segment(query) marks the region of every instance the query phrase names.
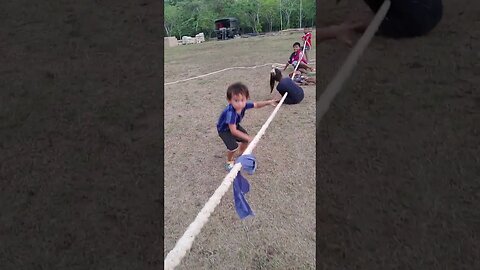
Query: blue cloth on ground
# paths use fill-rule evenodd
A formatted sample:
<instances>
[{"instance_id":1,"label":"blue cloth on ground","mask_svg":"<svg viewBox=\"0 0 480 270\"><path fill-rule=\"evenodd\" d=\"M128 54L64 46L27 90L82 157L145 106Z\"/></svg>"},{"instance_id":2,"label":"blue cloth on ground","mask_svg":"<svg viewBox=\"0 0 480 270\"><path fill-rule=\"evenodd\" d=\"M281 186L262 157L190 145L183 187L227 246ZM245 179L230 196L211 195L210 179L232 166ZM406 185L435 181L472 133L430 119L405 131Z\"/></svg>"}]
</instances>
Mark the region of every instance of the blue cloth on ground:
<instances>
[{"instance_id":1,"label":"blue cloth on ground","mask_svg":"<svg viewBox=\"0 0 480 270\"><path fill-rule=\"evenodd\" d=\"M248 180L241 175L241 172L238 173L234 180L233 185L233 192L235 208L237 213L241 220L249 216L254 216L253 212L245 198L245 194L250 191L250 186ZM242 155L235 161L241 163L244 170L251 175L255 172L257 164L254 155Z\"/></svg>"},{"instance_id":2,"label":"blue cloth on ground","mask_svg":"<svg viewBox=\"0 0 480 270\"><path fill-rule=\"evenodd\" d=\"M240 172L239 172L236 177L233 184L233 191L235 207L236 211L240 218L241 219L243 219L251 215L253 216L254 214L247 201L246 200L244 195L249 192L250 186L248 181L242 176Z\"/></svg>"}]
</instances>

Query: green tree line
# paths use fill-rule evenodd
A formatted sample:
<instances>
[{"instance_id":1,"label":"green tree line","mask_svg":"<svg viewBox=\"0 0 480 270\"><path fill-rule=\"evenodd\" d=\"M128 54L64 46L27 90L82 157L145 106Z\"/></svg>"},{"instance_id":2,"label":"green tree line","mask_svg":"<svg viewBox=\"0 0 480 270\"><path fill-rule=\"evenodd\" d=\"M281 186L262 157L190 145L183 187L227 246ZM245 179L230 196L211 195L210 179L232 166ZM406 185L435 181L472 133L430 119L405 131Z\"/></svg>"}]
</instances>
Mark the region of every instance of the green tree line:
<instances>
[{"instance_id":1,"label":"green tree line","mask_svg":"<svg viewBox=\"0 0 480 270\"><path fill-rule=\"evenodd\" d=\"M206 38L211 37L214 32L214 21L221 18L228 17L234 17L239 19L242 32L247 33L252 32L256 33L276 31L290 28L309 27L314 27L315 23L316 5L314 0L169 0L164 2L164 31L166 36L175 36L180 39L183 36L193 36L201 32L204 32Z\"/></svg>"}]
</instances>

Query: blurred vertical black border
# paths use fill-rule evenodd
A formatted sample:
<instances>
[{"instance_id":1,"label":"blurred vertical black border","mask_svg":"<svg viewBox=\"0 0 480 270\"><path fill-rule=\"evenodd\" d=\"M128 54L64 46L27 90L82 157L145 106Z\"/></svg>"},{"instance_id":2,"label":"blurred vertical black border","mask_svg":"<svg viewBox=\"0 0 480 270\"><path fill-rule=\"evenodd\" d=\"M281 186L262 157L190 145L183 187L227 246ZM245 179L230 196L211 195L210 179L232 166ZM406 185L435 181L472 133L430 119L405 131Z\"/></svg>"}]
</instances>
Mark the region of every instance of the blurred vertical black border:
<instances>
[{"instance_id":1,"label":"blurred vertical black border","mask_svg":"<svg viewBox=\"0 0 480 270\"><path fill-rule=\"evenodd\" d=\"M321 257L320 249L318 244L321 231L319 231L320 228L318 219L320 215L319 211L319 207L318 203L319 201L318 197L320 193L320 185L318 184L319 172L319 167L316 163L316 192L315 190L316 197L316 201L315 205L316 209L315 214L316 212L316 238L315 236L316 242L316 268L318 269L320 265ZM318 49L319 40L318 35L318 30L315 34L316 58L316 62L317 66L316 79L317 84L316 85L316 101L317 103L322 90L318 83L320 78L318 72L318 66L321 62L321 55ZM320 16L322 8L321 4L322 0L316 0L316 29L320 28ZM318 121L316 118L316 162L318 164L319 156L319 147L318 147L319 129ZM316 114L318 118L318 113L316 113Z\"/></svg>"},{"instance_id":2,"label":"blurred vertical black border","mask_svg":"<svg viewBox=\"0 0 480 270\"><path fill-rule=\"evenodd\" d=\"M321 233L319 223L320 212L319 214L320 207L318 206L321 186L318 182L319 174L319 169L318 162L320 158L319 153L318 141L319 139L319 126L317 118L316 121L316 175L316 207L316 219L315 217L316 223L316 268L318 269L321 264L321 258L322 260L321 251L319 245ZM322 57L320 52L318 48L319 40L318 35L318 31L316 31L315 37L316 55L316 62L317 66L316 79L316 102L318 102L320 96L323 90L319 85L320 77L318 72L318 67L321 63ZM317 29L321 26L321 19L320 19L322 8L322 0L316 0L316 22L315 24ZM318 112L316 115L318 116Z\"/></svg>"},{"instance_id":3,"label":"blurred vertical black border","mask_svg":"<svg viewBox=\"0 0 480 270\"><path fill-rule=\"evenodd\" d=\"M0 269L162 269L163 261L163 79L163 1L144 0L128 1L99 0L93 1L50 1L44 2L20 0L0 2L0 242Z\"/></svg>"}]
</instances>

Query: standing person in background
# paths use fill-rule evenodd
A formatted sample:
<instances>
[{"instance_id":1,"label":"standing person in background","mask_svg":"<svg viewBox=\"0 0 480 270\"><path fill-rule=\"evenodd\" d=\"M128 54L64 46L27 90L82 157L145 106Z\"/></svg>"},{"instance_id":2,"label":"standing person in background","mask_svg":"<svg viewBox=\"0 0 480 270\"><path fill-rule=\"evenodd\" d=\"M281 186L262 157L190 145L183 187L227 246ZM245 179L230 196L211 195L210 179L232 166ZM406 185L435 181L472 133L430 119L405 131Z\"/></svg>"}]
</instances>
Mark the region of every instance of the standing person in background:
<instances>
[{"instance_id":1,"label":"standing person in background","mask_svg":"<svg viewBox=\"0 0 480 270\"><path fill-rule=\"evenodd\" d=\"M304 35L302 37L303 42L304 40L305 52L305 56L308 62L308 57L307 53L310 49L312 45L311 41L312 39L312 34L309 28L304 28Z\"/></svg>"}]
</instances>

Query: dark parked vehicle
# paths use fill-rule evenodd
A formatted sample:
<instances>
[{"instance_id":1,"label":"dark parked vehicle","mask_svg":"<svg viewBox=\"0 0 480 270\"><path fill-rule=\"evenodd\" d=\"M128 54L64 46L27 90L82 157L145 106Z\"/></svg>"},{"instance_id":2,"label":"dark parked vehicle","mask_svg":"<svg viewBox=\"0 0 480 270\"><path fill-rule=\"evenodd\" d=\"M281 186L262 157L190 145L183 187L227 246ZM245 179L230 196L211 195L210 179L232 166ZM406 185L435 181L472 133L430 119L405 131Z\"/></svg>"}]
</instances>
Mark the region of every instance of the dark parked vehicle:
<instances>
[{"instance_id":1,"label":"dark parked vehicle","mask_svg":"<svg viewBox=\"0 0 480 270\"><path fill-rule=\"evenodd\" d=\"M227 18L225 18L219 19L215 21L215 33L217 37L217 39L222 40L228 39L240 34L240 30L239 23L238 19L231 17Z\"/></svg>"}]
</instances>

